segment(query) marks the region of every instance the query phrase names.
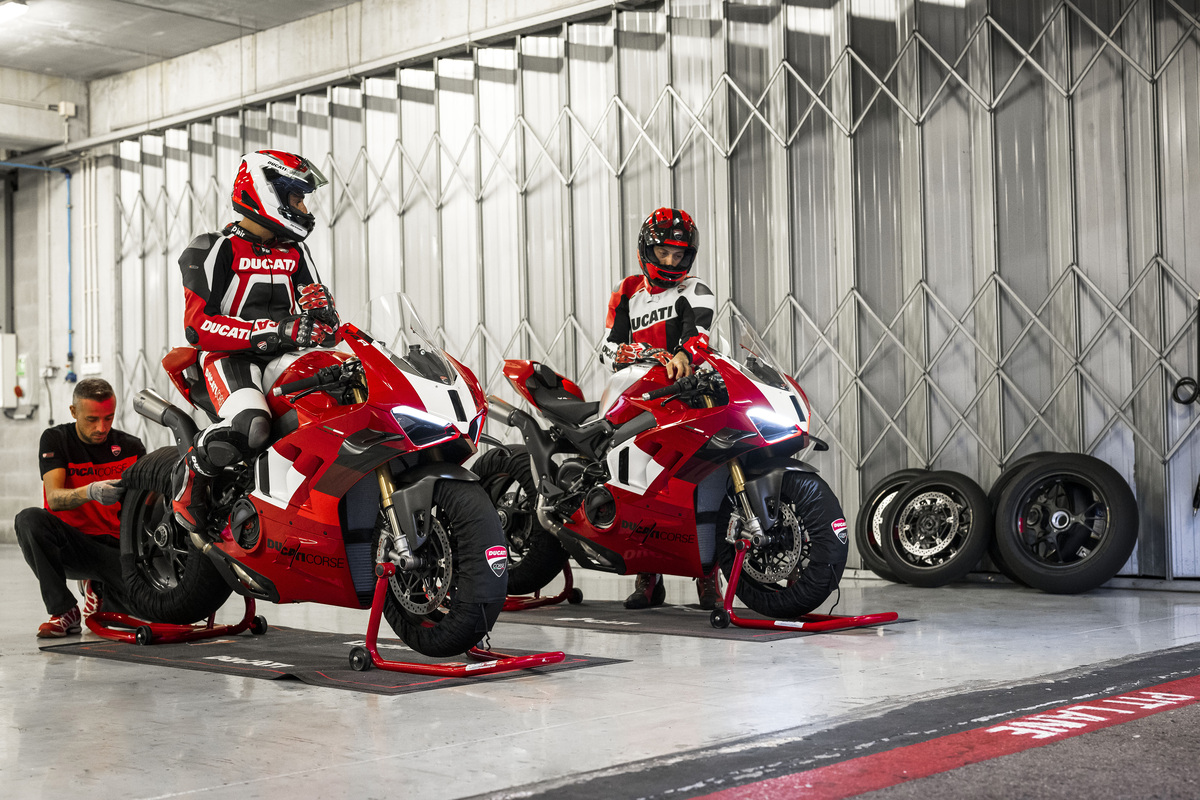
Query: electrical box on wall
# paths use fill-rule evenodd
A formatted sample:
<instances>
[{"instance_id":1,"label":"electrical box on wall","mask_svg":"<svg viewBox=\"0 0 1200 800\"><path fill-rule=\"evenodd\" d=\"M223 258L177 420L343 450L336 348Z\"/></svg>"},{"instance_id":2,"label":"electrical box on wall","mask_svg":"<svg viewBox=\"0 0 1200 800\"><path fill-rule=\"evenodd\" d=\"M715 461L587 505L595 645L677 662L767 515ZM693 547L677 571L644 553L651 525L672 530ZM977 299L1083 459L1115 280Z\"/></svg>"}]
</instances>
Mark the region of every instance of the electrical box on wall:
<instances>
[{"instance_id":1,"label":"electrical box on wall","mask_svg":"<svg viewBox=\"0 0 1200 800\"><path fill-rule=\"evenodd\" d=\"M18 386L16 340L16 335L11 333L1 333L0 338L0 408L9 409L15 409L18 405L19 399L14 390Z\"/></svg>"}]
</instances>

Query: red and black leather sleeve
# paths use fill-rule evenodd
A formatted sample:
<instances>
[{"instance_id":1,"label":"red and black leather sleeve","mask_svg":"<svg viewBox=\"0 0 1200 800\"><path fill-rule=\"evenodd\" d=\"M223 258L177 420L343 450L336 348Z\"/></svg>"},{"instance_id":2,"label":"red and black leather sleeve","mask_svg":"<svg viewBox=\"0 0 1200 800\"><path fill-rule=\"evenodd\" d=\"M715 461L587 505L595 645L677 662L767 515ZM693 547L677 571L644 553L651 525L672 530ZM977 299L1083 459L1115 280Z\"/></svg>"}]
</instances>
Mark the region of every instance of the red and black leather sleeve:
<instances>
[{"instance_id":1,"label":"red and black leather sleeve","mask_svg":"<svg viewBox=\"0 0 1200 800\"><path fill-rule=\"evenodd\" d=\"M184 313L185 335L189 343L204 351L237 351L249 349L254 322L221 313L221 301L233 281L233 246L229 238L217 233L206 233L197 237L181 255L179 259L184 289L185 303Z\"/></svg>"},{"instance_id":2,"label":"red and black leather sleeve","mask_svg":"<svg viewBox=\"0 0 1200 800\"><path fill-rule=\"evenodd\" d=\"M694 363L697 352L708 352L709 338L715 315L715 298L709 287L696 280L684 297L680 297L676 302L676 316L667 322L667 338L669 343L674 343L673 352L685 352Z\"/></svg>"}]
</instances>

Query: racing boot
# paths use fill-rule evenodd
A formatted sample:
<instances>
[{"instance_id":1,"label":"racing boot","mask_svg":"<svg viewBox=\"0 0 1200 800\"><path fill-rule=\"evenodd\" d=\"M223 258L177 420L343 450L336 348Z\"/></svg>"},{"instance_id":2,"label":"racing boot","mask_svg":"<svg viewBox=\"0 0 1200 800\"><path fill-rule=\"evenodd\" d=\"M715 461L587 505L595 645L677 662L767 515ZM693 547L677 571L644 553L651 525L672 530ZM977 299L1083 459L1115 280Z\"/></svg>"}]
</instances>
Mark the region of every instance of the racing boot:
<instances>
[{"instance_id":1,"label":"racing boot","mask_svg":"<svg viewBox=\"0 0 1200 800\"><path fill-rule=\"evenodd\" d=\"M211 480L217 472L194 444L185 457L177 463L172 474L172 484L173 494L172 503L175 520L181 527L190 532L203 531L208 509Z\"/></svg>"},{"instance_id":2,"label":"racing boot","mask_svg":"<svg viewBox=\"0 0 1200 800\"><path fill-rule=\"evenodd\" d=\"M722 604L723 598L721 587L720 575L717 565L713 563L704 575L696 579L696 588L700 609L708 611L714 610Z\"/></svg>"},{"instance_id":3,"label":"racing boot","mask_svg":"<svg viewBox=\"0 0 1200 800\"><path fill-rule=\"evenodd\" d=\"M638 573L635 584L635 591L623 602L626 609L643 609L662 605L665 599L665 588L662 575L653 573Z\"/></svg>"}]
</instances>

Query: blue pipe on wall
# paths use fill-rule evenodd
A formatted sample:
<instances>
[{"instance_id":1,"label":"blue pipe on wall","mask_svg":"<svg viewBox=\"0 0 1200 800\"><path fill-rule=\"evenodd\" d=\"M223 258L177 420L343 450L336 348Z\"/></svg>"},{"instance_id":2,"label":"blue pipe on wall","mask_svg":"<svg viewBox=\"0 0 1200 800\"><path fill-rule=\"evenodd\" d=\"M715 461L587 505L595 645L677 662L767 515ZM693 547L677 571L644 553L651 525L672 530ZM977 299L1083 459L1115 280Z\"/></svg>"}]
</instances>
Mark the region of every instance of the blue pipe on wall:
<instances>
[{"instance_id":1,"label":"blue pipe on wall","mask_svg":"<svg viewBox=\"0 0 1200 800\"><path fill-rule=\"evenodd\" d=\"M73 345L73 291L72 232L72 207L71 172L65 168L57 167L45 167L4 161L0 161L0 167L8 167L22 169L30 169L46 172L57 172L63 174L66 179L67 203L67 242L68 276L68 344L66 381L75 383L76 377L73 367L74 358Z\"/></svg>"}]
</instances>

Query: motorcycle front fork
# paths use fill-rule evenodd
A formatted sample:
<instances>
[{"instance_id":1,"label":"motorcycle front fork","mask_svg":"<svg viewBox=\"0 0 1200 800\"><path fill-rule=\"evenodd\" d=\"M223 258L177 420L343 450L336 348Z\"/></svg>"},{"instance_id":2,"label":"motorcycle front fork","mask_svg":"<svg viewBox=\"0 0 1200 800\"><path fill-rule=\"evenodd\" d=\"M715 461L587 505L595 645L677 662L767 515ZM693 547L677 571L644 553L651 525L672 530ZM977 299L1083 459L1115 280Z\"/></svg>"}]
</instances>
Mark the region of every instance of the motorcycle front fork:
<instances>
[{"instance_id":1,"label":"motorcycle front fork","mask_svg":"<svg viewBox=\"0 0 1200 800\"><path fill-rule=\"evenodd\" d=\"M729 464L736 500L740 507L744 523L739 533L738 538L749 541L752 546L762 546L766 540L766 536L763 530L761 522L752 509L746 490L745 472L736 457ZM729 540L731 544L736 544L736 540Z\"/></svg>"},{"instance_id":2,"label":"motorcycle front fork","mask_svg":"<svg viewBox=\"0 0 1200 800\"><path fill-rule=\"evenodd\" d=\"M376 553L376 558L381 561L385 559L396 565L399 570L406 571L411 570L419 566L418 560L411 551L407 538L403 533L396 510L391 499L396 489L388 463L386 462L375 469L380 492L381 507L389 523L392 532L391 545L383 554ZM367 396L364 387L354 384L352 391L355 402L366 402Z\"/></svg>"}]
</instances>

